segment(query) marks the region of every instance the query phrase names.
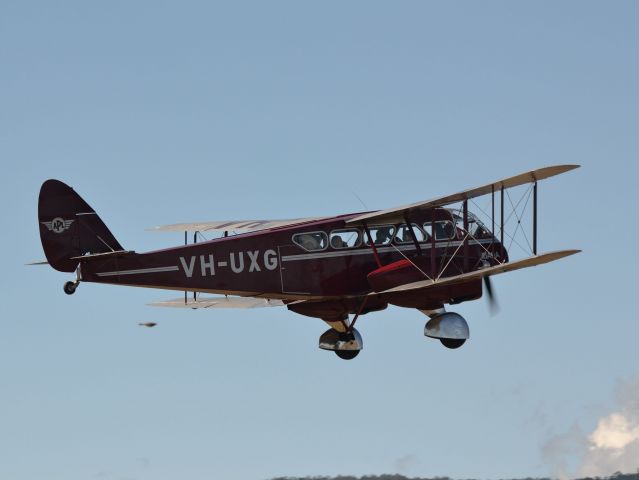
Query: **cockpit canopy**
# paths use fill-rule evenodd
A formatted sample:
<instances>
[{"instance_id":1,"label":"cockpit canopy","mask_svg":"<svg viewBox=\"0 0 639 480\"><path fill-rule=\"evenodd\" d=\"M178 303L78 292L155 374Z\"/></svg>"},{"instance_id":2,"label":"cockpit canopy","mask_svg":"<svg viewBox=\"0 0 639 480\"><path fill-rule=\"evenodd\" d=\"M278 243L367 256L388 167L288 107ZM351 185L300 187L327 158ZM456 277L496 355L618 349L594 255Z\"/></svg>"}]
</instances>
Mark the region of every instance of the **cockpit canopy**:
<instances>
[{"instance_id":1,"label":"cockpit canopy","mask_svg":"<svg viewBox=\"0 0 639 480\"><path fill-rule=\"evenodd\" d=\"M494 236L491 232L471 211L467 212L468 220L468 233L473 237L477 239L491 238ZM464 232L464 220L462 216L455 212L451 212L457 228Z\"/></svg>"},{"instance_id":2,"label":"cockpit canopy","mask_svg":"<svg viewBox=\"0 0 639 480\"><path fill-rule=\"evenodd\" d=\"M418 243L431 242L434 234L435 241L463 240L465 236L463 217L455 211L448 209L441 209L446 213L433 223L429 221L417 223L405 224L407 223L398 224L370 225L369 230L375 246L412 244L415 238ZM329 232L317 231L295 233L292 237L293 242L306 251L311 252L323 251L329 248L336 250L357 248L370 245L370 241L361 227L338 228ZM493 238L492 232L473 214L468 211L468 233L476 240Z\"/></svg>"}]
</instances>

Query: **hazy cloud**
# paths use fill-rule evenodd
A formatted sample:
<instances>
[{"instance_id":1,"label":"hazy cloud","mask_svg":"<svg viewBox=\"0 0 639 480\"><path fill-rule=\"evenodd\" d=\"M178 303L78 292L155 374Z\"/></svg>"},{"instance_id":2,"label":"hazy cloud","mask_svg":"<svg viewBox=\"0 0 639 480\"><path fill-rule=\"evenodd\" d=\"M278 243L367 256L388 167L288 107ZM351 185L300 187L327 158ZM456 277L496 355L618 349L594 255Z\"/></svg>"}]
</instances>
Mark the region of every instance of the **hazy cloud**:
<instances>
[{"instance_id":1,"label":"hazy cloud","mask_svg":"<svg viewBox=\"0 0 639 480\"><path fill-rule=\"evenodd\" d=\"M408 454L398 458L394 460L393 464L397 472L402 473L409 473L409 470L413 467L418 463L418 459L416 455L412 454Z\"/></svg>"},{"instance_id":2,"label":"hazy cloud","mask_svg":"<svg viewBox=\"0 0 639 480\"><path fill-rule=\"evenodd\" d=\"M627 446L639 438L639 425L634 425L630 419L621 413L613 413L601 419L600 419L596 429L589 437L593 449L608 449L617 451L622 450Z\"/></svg>"},{"instance_id":3,"label":"hazy cloud","mask_svg":"<svg viewBox=\"0 0 639 480\"><path fill-rule=\"evenodd\" d=\"M618 386L616 398L618 404L614 411L600 418L594 431L587 435L576 425L568 432L550 437L541 448L544 461L552 469L552 473L562 478L578 476L608 476L617 471L632 472L639 470L639 377L631 381L623 382ZM570 469L571 459L577 468Z\"/></svg>"},{"instance_id":4,"label":"hazy cloud","mask_svg":"<svg viewBox=\"0 0 639 480\"><path fill-rule=\"evenodd\" d=\"M639 378L620 384L617 393L617 402L619 406L618 410L600 419L594 431L588 436L589 446L579 473L583 475L594 476L600 476L609 475L615 471L630 472L639 469Z\"/></svg>"},{"instance_id":5,"label":"hazy cloud","mask_svg":"<svg viewBox=\"0 0 639 480\"><path fill-rule=\"evenodd\" d=\"M551 436L542 446L542 458L545 464L551 468L552 474L562 479L566 479L572 476L571 460L584 454L587 449L588 445L586 436L578 425L573 425L569 431L564 433Z\"/></svg>"}]
</instances>

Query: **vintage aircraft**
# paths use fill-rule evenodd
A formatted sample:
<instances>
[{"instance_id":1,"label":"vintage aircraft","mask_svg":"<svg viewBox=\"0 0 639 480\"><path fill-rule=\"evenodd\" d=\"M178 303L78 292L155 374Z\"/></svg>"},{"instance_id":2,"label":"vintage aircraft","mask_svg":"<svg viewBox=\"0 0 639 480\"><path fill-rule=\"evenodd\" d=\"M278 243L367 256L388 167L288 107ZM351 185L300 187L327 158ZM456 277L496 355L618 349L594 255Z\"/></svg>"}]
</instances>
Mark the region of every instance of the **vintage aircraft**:
<instances>
[{"instance_id":1,"label":"vintage aircraft","mask_svg":"<svg viewBox=\"0 0 639 480\"><path fill-rule=\"evenodd\" d=\"M185 245L141 254L123 248L93 209L70 187L57 180L46 180L40 190L38 212L41 241L48 263L59 272L76 272L76 279L63 285L65 293L73 294L81 281L184 291L184 298L152 304L158 306L197 308L248 308L284 305L293 312L321 319L331 327L319 339L319 348L333 351L342 359L353 359L363 347L362 337L354 326L360 315L385 309L389 304L419 310L431 318L425 325L425 335L439 340L447 348L459 348L469 337L468 324L461 315L446 311L443 306L480 298L485 286L489 300L493 298L489 276L555 261L580 251L568 250L537 254L537 182L574 169L578 165L560 165L535 170L452 195L385 210L326 217L285 220L230 221L167 225L153 230L185 232ZM531 256L511 262L505 246L505 195L508 189L528 184L528 199L533 196ZM468 210L468 201L483 195L491 195L491 230ZM499 239L495 233L495 195L500 197ZM220 238L197 242L204 232L219 232ZM187 244L187 232L194 232L194 243ZM461 203L459 210L445 207ZM203 298L199 293L219 294ZM152 321L140 325L153 326Z\"/></svg>"}]
</instances>

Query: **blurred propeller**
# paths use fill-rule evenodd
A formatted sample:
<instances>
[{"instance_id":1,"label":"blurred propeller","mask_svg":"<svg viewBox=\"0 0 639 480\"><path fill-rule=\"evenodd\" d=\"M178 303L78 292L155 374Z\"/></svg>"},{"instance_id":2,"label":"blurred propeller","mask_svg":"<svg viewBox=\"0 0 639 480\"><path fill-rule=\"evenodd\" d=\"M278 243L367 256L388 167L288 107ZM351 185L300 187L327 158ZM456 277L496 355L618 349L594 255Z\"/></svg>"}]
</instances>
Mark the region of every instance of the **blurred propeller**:
<instances>
[{"instance_id":1,"label":"blurred propeller","mask_svg":"<svg viewBox=\"0 0 639 480\"><path fill-rule=\"evenodd\" d=\"M491 281L489 276L482 277L483 278L489 306L490 313L494 315L499 312L499 306L495 295L493 290Z\"/></svg>"}]
</instances>

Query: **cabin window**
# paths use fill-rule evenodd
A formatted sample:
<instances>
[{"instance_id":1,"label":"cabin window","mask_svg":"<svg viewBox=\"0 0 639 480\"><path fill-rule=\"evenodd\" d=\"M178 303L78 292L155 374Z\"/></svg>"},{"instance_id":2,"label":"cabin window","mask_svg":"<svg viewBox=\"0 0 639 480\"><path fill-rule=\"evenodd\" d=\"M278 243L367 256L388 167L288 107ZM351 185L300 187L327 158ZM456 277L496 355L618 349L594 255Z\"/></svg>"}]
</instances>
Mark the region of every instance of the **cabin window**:
<instances>
[{"instance_id":1,"label":"cabin window","mask_svg":"<svg viewBox=\"0 0 639 480\"><path fill-rule=\"evenodd\" d=\"M395 243L400 244L404 244L413 243L413 238L410 232L410 229L407 224L401 224L398 228L394 239ZM418 242L423 242L427 240L427 235L423 232L419 226L413 223L411 226L416 238Z\"/></svg>"},{"instance_id":2,"label":"cabin window","mask_svg":"<svg viewBox=\"0 0 639 480\"><path fill-rule=\"evenodd\" d=\"M352 248L358 247L361 243L361 232L356 229L344 229L342 230L335 230L330 233L330 246L335 249L339 249Z\"/></svg>"},{"instance_id":3,"label":"cabin window","mask_svg":"<svg viewBox=\"0 0 639 480\"><path fill-rule=\"evenodd\" d=\"M301 247L305 250L310 252L315 251L321 251L327 249L328 241L327 234L324 232L318 231L320 232L312 232L300 233L293 235L292 239L294 243Z\"/></svg>"},{"instance_id":4,"label":"cabin window","mask_svg":"<svg viewBox=\"0 0 639 480\"><path fill-rule=\"evenodd\" d=\"M381 225L379 226L374 226L369 228L370 233L372 238L375 245L386 245L390 243L394 235L396 230L394 225ZM371 245L366 235L366 245Z\"/></svg>"},{"instance_id":5,"label":"cabin window","mask_svg":"<svg viewBox=\"0 0 639 480\"><path fill-rule=\"evenodd\" d=\"M436 221L435 224L435 240L447 240L455 238L456 235L456 231L455 227L451 221ZM429 239L433 235L431 223L425 223L423 226L426 233Z\"/></svg>"}]
</instances>

